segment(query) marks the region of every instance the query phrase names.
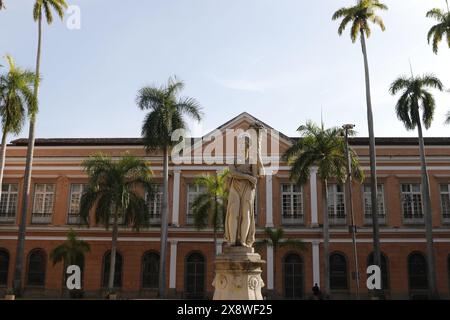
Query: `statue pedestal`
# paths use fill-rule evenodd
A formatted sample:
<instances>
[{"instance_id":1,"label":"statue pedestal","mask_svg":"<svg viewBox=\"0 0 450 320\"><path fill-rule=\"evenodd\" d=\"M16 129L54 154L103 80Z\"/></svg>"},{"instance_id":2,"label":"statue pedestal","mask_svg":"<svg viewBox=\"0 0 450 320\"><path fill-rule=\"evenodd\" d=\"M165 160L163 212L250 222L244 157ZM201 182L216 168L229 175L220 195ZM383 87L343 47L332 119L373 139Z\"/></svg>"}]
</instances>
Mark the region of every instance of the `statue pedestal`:
<instances>
[{"instance_id":1,"label":"statue pedestal","mask_svg":"<svg viewBox=\"0 0 450 320\"><path fill-rule=\"evenodd\" d=\"M223 248L224 252L216 257L215 264L215 278L212 284L215 288L213 300L263 300L261 289L265 285L261 277L262 269L262 265L266 262L261 259L259 254L255 253L253 248L233 246Z\"/></svg>"}]
</instances>

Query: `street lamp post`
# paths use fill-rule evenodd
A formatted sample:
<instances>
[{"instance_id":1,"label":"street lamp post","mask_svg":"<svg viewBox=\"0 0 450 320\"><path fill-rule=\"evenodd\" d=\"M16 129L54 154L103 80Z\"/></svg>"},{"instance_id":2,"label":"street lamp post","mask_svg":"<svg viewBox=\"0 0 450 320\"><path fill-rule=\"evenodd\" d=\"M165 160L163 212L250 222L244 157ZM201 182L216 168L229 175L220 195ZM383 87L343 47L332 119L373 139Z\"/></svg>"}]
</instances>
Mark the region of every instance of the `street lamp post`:
<instances>
[{"instance_id":1,"label":"street lamp post","mask_svg":"<svg viewBox=\"0 0 450 320\"><path fill-rule=\"evenodd\" d=\"M347 177L346 181L348 198L347 204L350 214L350 220L351 218L350 227L352 236L353 254L354 266L355 270L356 292L356 298L359 299L360 297L359 293L360 289L360 282L357 251L356 234L357 231L355 222L353 206L352 187L352 171L350 155L348 138L349 130L351 130L356 126L352 124L346 124L342 126L345 131L345 145L347 161Z\"/></svg>"}]
</instances>

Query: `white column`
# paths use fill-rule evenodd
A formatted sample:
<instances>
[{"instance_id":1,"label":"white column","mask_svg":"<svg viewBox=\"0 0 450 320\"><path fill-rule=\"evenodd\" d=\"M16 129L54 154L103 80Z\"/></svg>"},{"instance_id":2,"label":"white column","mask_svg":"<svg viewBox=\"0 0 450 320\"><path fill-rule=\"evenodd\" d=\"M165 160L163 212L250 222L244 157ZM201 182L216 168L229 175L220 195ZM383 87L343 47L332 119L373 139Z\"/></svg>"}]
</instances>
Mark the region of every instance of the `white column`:
<instances>
[{"instance_id":1,"label":"white column","mask_svg":"<svg viewBox=\"0 0 450 320\"><path fill-rule=\"evenodd\" d=\"M174 179L173 192L173 196L172 225L177 226L179 225L179 206L180 186L180 182L181 170L176 169L175 171L174 169Z\"/></svg>"},{"instance_id":2,"label":"white column","mask_svg":"<svg viewBox=\"0 0 450 320\"><path fill-rule=\"evenodd\" d=\"M268 290L272 290L274 287L274 262L273 251L273 247L269 246L267 246L267 288Z\"/></svg>"},{"instance_id":3,"label":"white column","mask_svg":"<svg viewBox=\"0 0 450 320\"><path fill-rule=\"evenodd\" d=\"M310 190L311 212L311 226L313 227L317 227L318 225L318 209L317 188L317 167L312 167L310 171Z\"/></svg>"},{"instance_id":4,"label":"white column","mask_svg":"<svg viewBox=\"0 0 450 320\"><path fill-rule=\"evenodd\" d=\"M320 242L318 241L313 241L312 244L312 255L313 275L313 286L316 282L320 288L320 253L319 246Z\"/></svg>"},{"instance_id":5,"label":"white column","mask_svg":"<svg viewBox=\"0 0 450 320\"><path fill-rule=\"evenodd\" d=\"M176 274L177 254L177 241L170 241L170 267L169 284L169 288L173 289L176 288Z\"/></svg>"},{"instance_id":6,"label":"white column","mask_svg":"<svg viewBox=\"0 0 450 320\"><path fill-rule=\"evenodd\" d=\"M222 248L223 240L219 239L217 241L216 248L217 254L221 254L222 252Z\"/></svg>"},{"instance_id":7,"label":"white column","mask_svg":"<svg viewBox=\"0 0 450 320\"><path fill-rule=\"evenodd\" d=\"M272 172L270 169L266 169L266 227L273 227L273 179Z\"/></svg>"}]
</instances>

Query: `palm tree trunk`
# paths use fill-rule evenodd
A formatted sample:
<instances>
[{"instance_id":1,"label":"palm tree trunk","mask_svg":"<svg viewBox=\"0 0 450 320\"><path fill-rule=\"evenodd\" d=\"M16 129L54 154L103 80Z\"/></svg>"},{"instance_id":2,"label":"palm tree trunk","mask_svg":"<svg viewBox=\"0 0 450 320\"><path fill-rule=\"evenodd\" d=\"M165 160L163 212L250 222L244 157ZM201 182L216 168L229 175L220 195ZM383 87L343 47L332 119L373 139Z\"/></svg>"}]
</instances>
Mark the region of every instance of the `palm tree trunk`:
<instances>
[{"instance_id":1,"label":"palm tree trunk","mask_svg":"<svg viewBox=\"0 0 450 320\"><path fill-rule=\"evenodd\" d=\"M110 292L113 290L114 286L114 277L115 273L116 255L117 248L118 228L118 206L116 205L114 214L114 218L112 236L111 252L110 259L110 266L108 282L108 288Z\"/></svg>"},{"instance_id":2,"label":"palm tree trunk","mask_svg":"<svg viewBox=\"0 0 450 320\"><path fill-rule=\"evenodd\" d=\"M30 195L32 164L34 151L35 137L35 124L36 116L34 113L30 118L30 122L28 143L24 179L21 206L21 216L18 234L18 238L15 263L14 279L13 288L20 294L22 287L23 261L24 255L24 250L26 231L27 214L28 208L28 203ZM42 36L42 16L40 16L38 22L38 44L36 62L36 76L34 86L34 96L37 101L39 87L41 50Z\"/></svg>"},{"instance_id":3,"label":"palm tree trunk","mask_svg":"<svg viewBox=\"0 0 450 320\"><path fill-rule=\"evenodd\" d=\"M378 209L377 184L376 161L375 136L374 133L373 117L371 97L370 78L365 35L363 30L361 30L361 41L362 51L364 59L365 77L366 91L367 113L369 136L370 169L371 187L372 222L373 236L374 264L381 268L380 236L379 234Z\"/></svg>"},{"instance_id":4,"label":"palm tree trunk","mask_svg":"<svg viewBox=\"0 0 450 320\"><path fill-rule=\"evenodd\" d=\"M217 255L217 238L218 220L219 213L218 210L217 195L215 195L215 203L213 225L213 232L214 246L214 250L215 258Z\"/></svg>"},{"instance_id":5,"label":"palm tree trunk","mask_svg":"<svg viewBox=\"0 0 450 320\"><path fill-rule=\"evenodd\" d=\"M329 295L330 293L329 270L329 228L328 209L327 192L328 184L325 178L322 185L322 193L323 215L323 239L324 237L323 249L324 263L323 261L324 269L324 281L325 293Z\"/></svg>"},{"instance_id":6,"label":"palm tree trunk","mask_svg":"<svg viewBox=\"0 0 450 320\"><path fill-rule=\"evenodd\" d=\"M166 298L166 281L165 283L166 275L166 264L168 229L168 175L169 155L169 151L168 147L165 147L163 153L164 151L163 162L163 201L162 206L161 229L160 257L159 283L159 294L160 298Z\"/></svg>"},{"instance_id":7,"label":"palm tree trunk","mask_svg":"<svg viewBox=\"0 0 450 320\"><path fill-rule=\"evenodd\" d=\"M438 299L438 293L436 285L435 268L435 257L433 245L432 216L431 200L430 198L429 181L427 171L424 142L421 123L419 115L418 120L418 126L419 142L421 165L422 194L423 200L423 207L425 211L425 224L426 230L427 252L428 273L429 291L430 298L434 299ZM418 113L418 106L417 111Z\"/></svg>"},{"instance_id":8,"label":"palm tree trunk","mask_svg":"<svg viewBox=\"0 0 450 320\"><path fill-rule=\"evenodd\" d=\"M0 168L0 199L1 201L2 191L2 186L3 182L4 170L6 158L6 150L7 146L6 144L7 134L6 130L3 130L1 145L2 151L1 149Z\"/></svg>"},{"instance_id":9,"label":"palm tree trunk","mask_svg":"<svg viewBox=\"0 0 450 320\"><path fill-rule=\"evenodd\" d=\"M276 271L277 253L277 244L273 244L273 289L275 297L278 297L278 294L276 284L276 279L277 275Z\"/></svg>"}]
</instances>

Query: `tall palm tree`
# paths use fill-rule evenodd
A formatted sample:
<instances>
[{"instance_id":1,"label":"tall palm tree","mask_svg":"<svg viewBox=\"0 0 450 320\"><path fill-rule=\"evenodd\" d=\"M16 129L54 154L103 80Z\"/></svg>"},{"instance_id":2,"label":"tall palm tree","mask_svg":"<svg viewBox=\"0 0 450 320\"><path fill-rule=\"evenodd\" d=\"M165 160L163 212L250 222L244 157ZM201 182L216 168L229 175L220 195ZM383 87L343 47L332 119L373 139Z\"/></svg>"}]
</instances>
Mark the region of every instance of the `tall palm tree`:
<instances>
[{"instance_id":1,"label":"tall palm tree","mask_svg":"<svg viewBox=\"0 0 450 320\"><path fill-rule=\"evenodd\" d=\"M337 34L342 35L345 29L350 22L352 23L350 35L353 43L355 43L359 35L364 61L367 113L369 137L370 168L371 182L371 200L372 208L378 208L377 187L376 160L375 138L373 120L373 116L371 96L370 79L368 59L366 43L366 37L369 38L371 34L370 22L377 25L384 31L385 27L382 18L376 15L376 10L386 10L389 8L377 0L359 0L355 6L342 8L335 12L331 19L336 20L342 18ZM374 255L374 264L381 267L381 258L379 228L378 215L372 214L373 239Z\"/></svg>"},{"instance_id":2,"label":"tall palm tree","mask_svg":"<svg viewBox=\"0 0 450 320\"><path fill-rule=\"evenodd\" d=\"M265 239L259 240L255 243L255 247L258 249L262 247L273 247L273 255L276 260L278 250L282 248L287 248L296 249L302 251L306 250L305 243L298 239L289 238L285 238L284 230L281 228L275 228L265 227ZM276 265L276 261L274 261L273 266L273 271L274 275L277 275ZM274 288L276 288L275 283L275 278L274 281Z\"/></svg>"},{"instance_id":3,"label":"tall palm tree","mask_svg":"<svg viewBox=\"0 0 450 320\"><path fill-rule=\"evenodd\" d=\"M226 203L228 195L227 188L227 182L229 171L225 169L225 171L214 176L208 175L201 176L196 179L195 184L206 188L205 192L197 196L194 200L192 206L194 221L194 225L199 229L203 229L207 227L209 222L213 225L214 249L215 255L217 255L217 236L218 230L222 228L226 211Z\"/></svg>"},{"instance_id":4,"label":"tall palm tree","mask_svg":"<svg viewBox=\"0 0 450 320\"><path fill-rule=\"evenodd\" d=\"M325 290L328 295L330 291L329 278L329 231L327 189L328 191L328 180L335 179L342 184L346 179L347 161L345 140L343 136L343 129L337 127L325 129L311 122L307 122L307 124L300 126L297 131L302 135L297 142L287 150L283 157L291 167L290 178L299 185L303 185L309 180L311 167L317 167L317 173L322 182L323 232L324 243L323 247L325 278ZM362 181L363 177L363 173L360 168L358 157L353 149L349 147L349 155L351 162L352 172L357 180ZM351 130L349 134L355 134Z\"/></svg>"},{"instance_id":5,"label":"tall palm tree","mask_svg":"<svg viewBox=\"0 0 450 320\"><path fill-rule=\"evenodd\" d=\"M139 90L136 100L138 107L142 110L151 110L146 116L142 128L143 143L147 151L163 150L163 196L161 226L160 268L159 281L159 294L162 299L166 294L166 285L165 281L166 275L167 238L168 236L168 177L169 155L173 146L178 142L172 140L172 134L175 130L187 128L185 117L187 116L200 122L202 116L198 102L192 98L187 97L178 99L178 95L184 87L184 83L175 78L169 78L167 85L159 87L144 87Z\"/></svg>"},{"instance_id":6,"label":"tall palm tree","mask_svg":"<svg viewBox=\"0 0 450 320\"><path fill-rule=\"evenodd\" d=\"M89 182L87 187L81 198L80 209L80 217L89 225L89 212L95 205L95 222L103 225L108 229L112 221L112 238L108 284L109 291L113 291L118 232L119 218L126 225L130 225L135 229L139 231L140 228L148 225L148 208L141 190L153 190L151 183L151 171L144 161L127 154L122 157L117 161L113 161L110 157L100 154L96 154L83 162L82 164L89 177Z\"/></svg>"},{"instance_id":7,"label":"tall palm tree","mask_svg":"<svg viewBox=\"0 0 450 320\"><path fill-rule=\"evenodd\" d=\"M30 119L29 134L27 150L22 197L21 208L21 218L19 227L14 276L14 285L15 292L21 292L22 284L23 265L26 228L26 220L28 207L28 203L30 196L32 165L34 151L35 137L35 127L36 117L38 110L30 115ZM65 0L36 0L33 9L33 20L38 23L38 41L36 59L36 64L34 88L33 94L36 100L38 100L38 92L39 88L41 51L42 41L42 20L45 19L49 25L53 22L53 17L52 8L61 19L63 19L64 11L68 6Z\"/></svg>"},{"instance_id":8,"label":"tall palm tree","mask_svg":"<svg viewBox=\"0 0 450 320\"><path fill-rule=\"evenodd\" d=\"M391 84L390 93L395 96L400 91L401 95L396 105L396 111L398 119L402 121L407 130L413 130L417 128L418 132L420 157L421 162L422 190L423 206L425 215L425 219L427 246L428 278L430 292L429 293L431 298L437 298L438 294L436 285L435 268L435 258L433 246L432 221L432 212L428 177L423 134L422 129L422 122L427 130L431 125L434 115L436 104L434 97L426 88L433 88L442 91L444 86L439 79L433 75L426 75L414 77L413 75L409 78L404 76L397 79Z\"/></svg>"},{"instance_id":9,"label":"tall palm tree","mask_svg":"<svg viewBox=\"0 0 450 320\"><path fill-rule=\"evenodd\" d=\"M50 253L50 259L55 266L58 262L63 262L65 267L72 265L78 265L82 270L84 261L84 257L86 253L90 252L90 245L85 241L78 239L76 232L71 228L67 235L67 240L53 249ZM77 290L70 290L70 296L74 298L77 297L80 292ZM65 270L63 275L66 275ZM66 279L66 276L63 277Z\"/></svg>"},{"instance_id":10,"label":"tall palm tree","mask_svg":"<svg viewBox=\"0 0 450 320\"><path fill-rule=\"evenodd\" d=\"M438 52L438 46L441 41L443 37L446 37L448 46L450 49L450 11L448 1L446 0L447 8L447 13L440 9L435 8L427 12L426 17L433 18L438 21L438 24L432 26L428 33L427 38L429 45L433 37L433 51L436 55Z\"/></svg>"},{"instance_id":11,"label":"tall palm tree","mask_svg":"<svg viewBox=\"0 0 450 320\"><path fill-rule=\"evenodd\" d=\"M0 112L2 128L1 153L0 164L0 198L1 194L7 144L7 138L8 134L20 134L27 114L30 115L34 113L37 107L37 101L33 95L32 88L35 78L35 74L28 70L23 70L15 65L14 59L9 54L6 58L10 69L7 73L0 76Z\"/></svg>"}]
</instances>

